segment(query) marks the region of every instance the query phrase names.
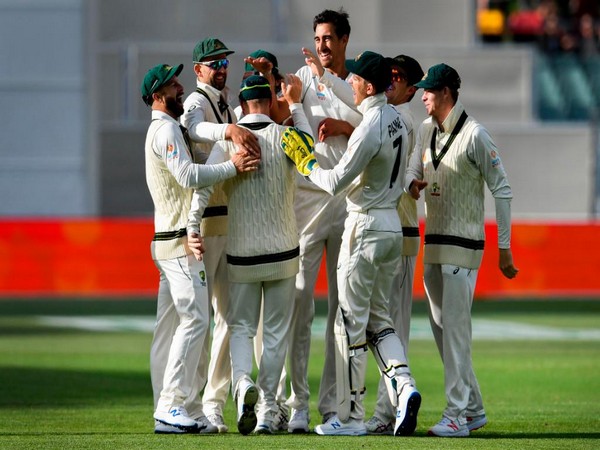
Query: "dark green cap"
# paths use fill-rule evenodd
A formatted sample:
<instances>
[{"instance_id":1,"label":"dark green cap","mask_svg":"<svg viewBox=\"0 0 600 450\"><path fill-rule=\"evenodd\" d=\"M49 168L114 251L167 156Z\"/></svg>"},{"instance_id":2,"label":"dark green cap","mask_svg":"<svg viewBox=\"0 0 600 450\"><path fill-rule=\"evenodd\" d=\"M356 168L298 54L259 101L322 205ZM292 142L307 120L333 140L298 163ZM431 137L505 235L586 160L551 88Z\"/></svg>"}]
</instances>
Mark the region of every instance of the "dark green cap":
<instances>
[{"instance_id":1,"label":"dark green cap","mask_svg":"<svg viewBox=\"0 0 600 450\"><path fill-rule=\"evenodd\" d=\"M249 54L248 56L256 59L264 57L273 64L272 74L276 77L278 73L278 62L276 56L264 50L260 49ZM251 64L247 63L245 65L245 72L254 71L254 67Z\"/></svg>"},{"instance_id":2,"label":"dark green cap","mask_svg":"<svg viewBox=\"0 0 600 450\"><path fill-rule=\"evenodd\" d=\"M239 95L240 99L245 101L259 99L271 99L272 96L270 83L265 77L258 75L251 75L242 81Z\"/></svg>"},{"instance_id":3,"label":"dark green cap","mask_svg":"<svg viewBox=\"0 0 600 450\"><path fill-rule=\"evenodd\" d=\"M349 71L363 78L374 85L377 91L378 92L382 92L390 86L391 82L391 67L386 58L379 54L371 51L365 51L352 60L346 60L345 65Z\"/></svg>"},{"instance_id":4,"label":"dark green cap","mask_svg":"<svg viewBox=\"0 0 600 450\"><path fill-rule=\"evenodd\" d=\"M193 54L193 62L200 62L204 59L211 56L222 54L228 55L234 53L234 51L229 50L221 40L214 38L207 38L199 42L198 42L194 49Z\"/></svg>"},{"instance_id":5,"label":"dark green cap","mask_svg":"<svg viewBox=\"0 0 600 450\"><path fill-rule=\"evenodd\" d=\"M427 72L419 82L413 85L418 88L437 90L447 87L453 90L459 90L461 83L460 77L455 69L443 63L440 63L429 68Z\"/></svg>"},{"instance_id":6,"label":"dark green cap","mask_svg":"<svg viewBox=\"0 0 600 450\"><path fill-rule=\"evenodd\" d=\"M179 75L183 68L183 64L179 64L178 66L172 66L165 64L159 64L150 69L146 74L141 85L141 90L142 98L146 104L150 106L152 104L151 100L152 94L172 78Z\"/></svg>"},{"instance_id":7,"label":"dark green cap","mask_svg":"<svg viewBox=\"0 0 600 450\"><path fill-rule=\"evenodd\" d=\"M388 60L392 66L392 67L396 66L404 71L406 75L406 79L409 86L414 85L422 79L424 73L419 63L413 58L409 56L405 55L399 55Z\"/></svg>"}]
</instances>

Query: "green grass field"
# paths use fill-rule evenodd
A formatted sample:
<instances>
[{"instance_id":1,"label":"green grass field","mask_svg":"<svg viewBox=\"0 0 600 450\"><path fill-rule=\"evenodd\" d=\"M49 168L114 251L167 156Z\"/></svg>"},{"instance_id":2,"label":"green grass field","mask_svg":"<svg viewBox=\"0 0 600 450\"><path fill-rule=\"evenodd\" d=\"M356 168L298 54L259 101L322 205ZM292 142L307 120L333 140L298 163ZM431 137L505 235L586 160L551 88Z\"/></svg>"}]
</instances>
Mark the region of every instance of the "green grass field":
<instances>
[{"instance_id":1,"label":"green grass field","mask_svg":"<svg viewBox=\"0 0 600 450\"><path fill-rule=\"evenodd\" d=\"M406 438L372 436L362 437L322 437L314 434L306 435L240 436L236 430L233 403L228 401L225 418L232 431L224 435L154 435L148 359L151 333L146 329L130 331L130 319L151 323L154 306L153 301L2 301L0 307L0 448L5 449L159 449L226 448L250 450L272 448L283 449L380 448L436 449L600 449L600 301L502 302L478 302L474 307L474 366L481 385L489 421L488 426L463 439L444 439L427 437L427 428L439 420L444 404L442 367L432 338L427 335L425 305L419 301L414 308L415 337L410 346L411 366L423 398L416 435ZM320 420L316 407L316 396L322 363L323 334L315 331L310 369L312 427ZM117 331L95 331L72 327L84 316L103 320L118 319ZM372 413L378 375L373 358L369 362L365 407L368 414ZM62 321L47 321L51 316L61 317ZM500 339L494 332L501 329Z\"/></svg>"}]
</instances>

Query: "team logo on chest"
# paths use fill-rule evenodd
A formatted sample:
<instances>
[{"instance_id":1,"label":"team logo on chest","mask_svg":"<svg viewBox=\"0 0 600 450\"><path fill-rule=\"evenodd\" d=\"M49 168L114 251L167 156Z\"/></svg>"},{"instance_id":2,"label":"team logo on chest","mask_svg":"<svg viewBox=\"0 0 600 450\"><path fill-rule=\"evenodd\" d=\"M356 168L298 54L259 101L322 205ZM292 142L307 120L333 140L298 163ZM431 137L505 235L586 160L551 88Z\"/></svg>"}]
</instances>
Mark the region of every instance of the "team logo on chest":
<instances>
[{"instance_id":1,"label":"team logo on chest","mask_svg":"<svg viewBox=\"0 0 600 450\"><path fill-rule=\"evenodd\" d=\"M436 182L435 181L432 185L430 193L431 196L438 197L441 195L441 190L439 184Z\"/></svg>"},{"instance_id":2,"label":"team logo on chest","mask_svg":"<svg viewBox=\"0 0 600 450\"><path fill-rule=\"evenodd\" d=\"M322 101L325 101L326 99L325 90L326 88L324 84L320 83L317 85L316 94L318 99Z\"/></svg>"}]
</instances>

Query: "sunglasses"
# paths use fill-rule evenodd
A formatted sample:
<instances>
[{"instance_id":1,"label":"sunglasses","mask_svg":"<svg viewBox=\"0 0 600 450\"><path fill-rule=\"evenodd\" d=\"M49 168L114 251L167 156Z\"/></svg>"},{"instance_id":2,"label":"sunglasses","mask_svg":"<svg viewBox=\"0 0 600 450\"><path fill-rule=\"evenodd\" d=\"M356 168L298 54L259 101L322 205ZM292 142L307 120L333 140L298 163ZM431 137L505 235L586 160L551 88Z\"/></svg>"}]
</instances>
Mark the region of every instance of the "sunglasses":
<instances>
[{"instance_id":1,"label":"sunglasses","mask_svg":"<svg viewBox=\"0 0 600 450\"><path fill-rule=\"evenodd\" d=\"M397 69L392 69L392 80L398 82L402 81L406 81L407 79L406 73Z\"/></svg>"},{"instance_id":2,"label":"sunglasses","mask_svg":"<svg viewBox=\"0 0 600 450\"><path fill-rule=\"evenodd\" d=\"M195 63L203 65L208 67L211 69L216 71L222 68L227 69L229 64L229 60L225 58L226 59L222 59L211 61L202 62L200 61L196 61Z\"/></svg>"}]
</instances>

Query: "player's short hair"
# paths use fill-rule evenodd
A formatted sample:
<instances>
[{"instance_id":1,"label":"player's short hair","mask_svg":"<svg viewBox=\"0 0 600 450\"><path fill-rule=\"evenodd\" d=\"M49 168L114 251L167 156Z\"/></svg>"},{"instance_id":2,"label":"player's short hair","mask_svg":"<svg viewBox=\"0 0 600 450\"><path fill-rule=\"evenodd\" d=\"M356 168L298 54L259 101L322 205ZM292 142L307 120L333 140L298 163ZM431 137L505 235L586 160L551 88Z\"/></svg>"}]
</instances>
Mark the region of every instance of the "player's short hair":
<instances>
[{"instance_id":1,"label":"player's short hair","mask_svg":"<svg viewBox=\"0 0 600 450\"><path fill-rule=\"evenodd\" d=\"M316 28L319 24L328 23L332 24L335 28L335 32L338 38L341 38L345 35L350 36L351 29L349 21L349 15L342 7L337 11L327 9L316 15L313 21L313 31L316 31Z\"/></svg>"}]
</instances>

